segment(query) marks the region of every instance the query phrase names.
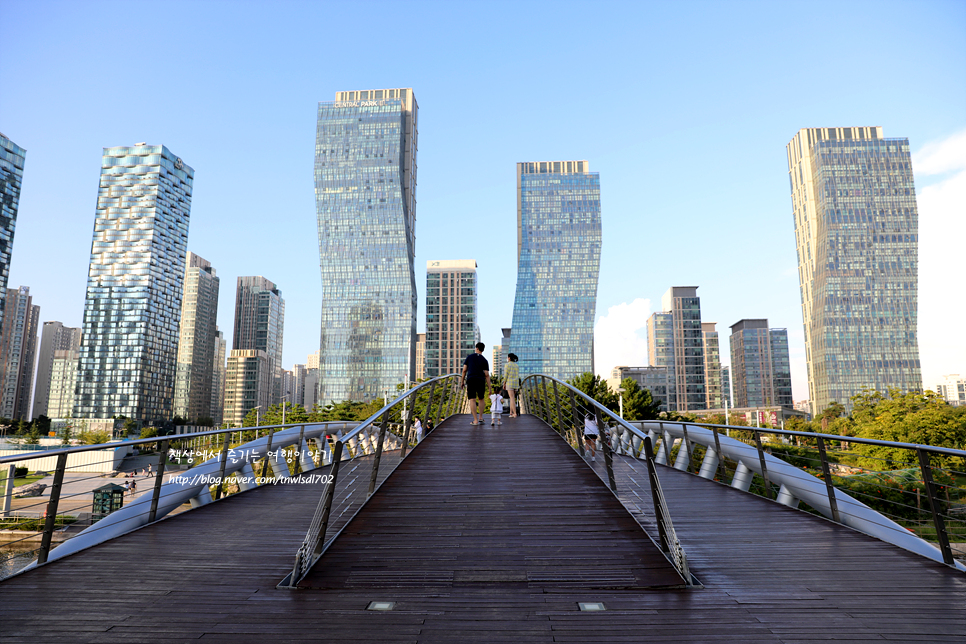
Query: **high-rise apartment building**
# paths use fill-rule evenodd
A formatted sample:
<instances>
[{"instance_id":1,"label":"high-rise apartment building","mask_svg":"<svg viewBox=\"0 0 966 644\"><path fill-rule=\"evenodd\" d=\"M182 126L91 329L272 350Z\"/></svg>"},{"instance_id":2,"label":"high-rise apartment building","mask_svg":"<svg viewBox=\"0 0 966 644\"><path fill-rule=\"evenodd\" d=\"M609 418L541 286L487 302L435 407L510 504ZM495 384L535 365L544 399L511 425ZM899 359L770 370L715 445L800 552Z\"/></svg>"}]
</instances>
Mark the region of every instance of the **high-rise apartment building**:
<instances>
[{"instance_id":1,"label":"high-rise apartment building","mask_svg":"<svg viewBox=\"0 0 966 644\"><path fill-rule=\"evenodd\" d=\"M26 151L11 141L0 132L0 324L2 321L7 285L23 174Z\"/></svg>"},{"instance_id":2,"label":"high-rise apartment building","mask_svg":"<svg viewBox=\"0 0 966 644\"><path fill-rule=\"evenodd\" d=\"M76 374L79 361L79 348L75 349L59 349L54 351L51 361L47 402L44 413L51 419L63 419L72 415L76 382Z\"/></svg>"},{"instance_id":3,"label":"high-rise apartment building","mask_svg":"<svg viewBox=\"0 0 966 644\"><path fill-rule=\"evenodd\" d=\"M220 281L210 263L196 254L187 252L179 337L175 392L174 415L192 421L211 416L213 389L213 376L215 365L218 300Z\"/></svg>"},{"instance_id":4,"label":"high-rise apartment building","mask_svg":"<svg viewBox=\"0 0 966 644\"><path fill-rule=\"evenodd\" d=\"M649 365L660 367L666 367L668 371L668 411L683 412L705 409L708 399L705 373L704 338L701 320L700 299L697 295L695 286L671 287L662 298L663 311L652 314L647 323Z\"/></svg>"},{"instance_id":5,"label":"high-rise apartment building","mask_svg":"<svg viewBox=\"0 0 966 644\"><path fill-rule=\"evenodd\" d=\"M732 383L730 366L723 366L720 371L720 374L722 386L722 394L723 404L729 408L734 408L734 401L732 391Z\"/></svg>"},{"instance_id":6,"label":"high-rise apartment building","mask_svg":"<svg viewBox=\"0 0 966 644\"><path fill-rule=\"evenodd\" d=\"M417 382L426 378L426 333L417 333L416 352L416 360L415 369L416 369L414 378Z\"/></svg>"},{"instance_id":7,"label":"high-rise apartment building","mask_svg":"<svg viewBox=\"0 0 966 644\"><path fill-rule=\"evenodd\" d=\"M966 406L966 378L958 374L953 374L949 375L944 375L935 390L948 404L955 406Z\"/></svg>"},{"instance_id":8,"label":"high-rise apartment building","mask_svg":"<svg viewBox=\"0 0 966 644\"><path fill-rule=\"evenodd\" d=\"M315 163L315 184L323 297L320 354L320 401L370 401L415 376L415 355L417 296L414 265L415 245L417 130L418 105L410 88L336 92L336 101L319 103Z\"/></svg>"},{"instance_id":9,"label":"high-rise apartment building","mask_svg":"<svg viewBox=\"0 0 966 644\"><path fill-rule=\"evenodd\" d=\"M122 415L140 421L152 422L172 418L183 283L194 171L166 147L140 144L129 147L105 148L103 153L83 322L83 328L73 417L107 419Z\"/></svg>"},{"instance_id":10,"label":"high-rise apartment building","mask_svg":"<svg viewBox=\"0 0 966 644\"><path fill-rule=\"evenodd\" d=\"M505 357L502 344L493 344L491 351L491 359L490 363L491 371L491 379L496 382L502 382L503 372L503 368L505 361Z\"/></svg>"},{"instance_id":11,"label":"high-rise apartment building","mask_svg":"<svg viewBox=\"0 0 966 644\"><path fill-rule=\"evenodd\" d=\"M539 372L565 380L594 370L594 325L602 233L599 174L590 172L588 161L518 162L517 177L518 270L512 321L511 351L518 356L521 376Z\"/></svg>"},{"instance_id":12,"label":"high-rise apartment building","mask_svg":"<svg viewBox=\"0 0 966 644\"><path fill-rule=\"evenodd\" d=\"M7 289L5 301L5 313L0 330L0 417L16 420L30 420L30 400L33 387L34 364L36 356L37 336L40 324L40 307L32 304L29 287L22 286L18 289Z\"/></svg>"},{"instance_id":13,"label":"high-rise apartment building","mask_svg":"<svg viewBox=\"0 0 966 644\"><path fill-rule=\"evenodd\" d=\"M64 416L52 416L48 408L53 384L53 369L55 357L62 360L68 359L68 355L62 354L57 357L56 352L68 352L74 359L78 358L82 331L78 328L66 327L59 321L43 322L32 411L32 419L44 414L50 418L60 418ZM65 373L64 366L62 364L57 385L63 388ZM63 404L64 394L61 390L58 394L58 405ZM74 384L72 381L69 388L72 405ZM71 375L76 374L76 364L69 371Z\"/></svg>"},{"instance_id":14,"label":"high-rise apartment building","mask_svg":"<svg viewBox=\"0 0 966 644\"><path fill-rule=\"evenodd\" d=\"M236 427L241 427L245 418L251 410L257 408L260 415L264 415L268 409L272 384L267 353L263 350L257 349L244 350L232 349L227 361L223 422Z\"/></svg>"},{"instance_id":15,"label":"high-rise apartment building","mask_svg":"<svg viewBox=\"0 0 966 644\"><path fill-rule=\"evenodd\" d=\"M703 349L706 397L706 409L714 409L721 408L724 404L720 354L719 337L716 327L716 323L708 323L702 322L702 345Z\"/></svg>"},{"instance_id":16,"label":"high-rise apartment building","mask_svg":"<svg viewBox=\"0 0 966 644\"><path fill-rule=\"evenodd\" d=\"M770 329L767 319L744 319L731 326L732 334L730 338L731 366L734 388L735 408L755 408L777 406L793 408L789 353L786 329Z\"/></svg>"},{"instance_id":17,"label":"high-rise apartment building","mask_svg":"<svg viewBox=\"0 0 966 644\"><path fill-rule=\"evenodd\" d=\"M922 389L917 333L918 257L918 215L908 138L883 138L882 127L802 128L787 146L787 151L804 322L809 391L814 413L819 413L835 400L850 409L852 396L866 389L884 391L891 387L906 391Z\"/></svg>"},{"instance_id":18,"label":"high-rise apartment building","mask_svg":"<svg viewBox=\"0 0 966 644\"><path fill-rule=\"evenodd\" d=\"M475 260L432 260L427 262L425 375L431 378L461 371L463 362L467 355L473 353L476 342L477 316L477 264Z\"/></svg>"},{"instance_id":19,"label":"high-rise apartment building","mask_svg":"<svg viewBox=\"0 0 966 644\"><path fill-rule=\"evenodd\" d=\"M282 361L285 302L276 284L261 276L238 277L236 297L233 343L232 350L260 350L266 352L269 387L269 398L266 406L280 403L283 395L282 388Z\"/></svg>"},{"instance_id":20,"label":"high-rise apartment building","mask_svg":"<svg viewBox=\"0 0 966 644\"><path fill-rule=\"evenodd\" d=\"M227 343L222 332L216 328L212 376L210 416L216 427L221 426L224 422L224 399L227 370L226 360L227 356Z\"/></svg>"}]
</instances>

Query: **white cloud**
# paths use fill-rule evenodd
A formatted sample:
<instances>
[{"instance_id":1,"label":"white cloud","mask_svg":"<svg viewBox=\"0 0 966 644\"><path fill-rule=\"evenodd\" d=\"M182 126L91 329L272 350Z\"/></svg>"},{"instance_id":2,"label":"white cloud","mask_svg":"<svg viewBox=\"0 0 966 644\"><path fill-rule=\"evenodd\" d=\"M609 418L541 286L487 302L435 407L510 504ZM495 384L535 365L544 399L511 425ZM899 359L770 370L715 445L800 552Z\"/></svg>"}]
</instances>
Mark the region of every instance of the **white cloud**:
<instances>
[{"instance_id":1,"label":"white cloud","mask_svg":"<svg viewBox=\"0 0 966 644\"><path fill-rule=\"evenodd\" d=\"M941 374L966 373L966 343L963 339L962 329L966 315L966 300L963 296L963 282L966 271L963 248L966 243L966 130L939 141L927 144L912 158L916 177L951 172L955 173L921 189L917 197L919 216L919 320L918 332L924 387L933 390Z\"/></svg>"},{"instance_id":2,"label":"white cloud","mask_svg":"<svg viewBox=\"0 0 966 644\"><path fill-rule=\"evenodd\" d=\"M623 303L609 308L607 315L602 316L596 321L594 333L595 368L598 375L608 379L614 366L647 366L647 352L646 323L650 313L650 300L639 298L630 303Z\"/></svg>"}]
</instances>

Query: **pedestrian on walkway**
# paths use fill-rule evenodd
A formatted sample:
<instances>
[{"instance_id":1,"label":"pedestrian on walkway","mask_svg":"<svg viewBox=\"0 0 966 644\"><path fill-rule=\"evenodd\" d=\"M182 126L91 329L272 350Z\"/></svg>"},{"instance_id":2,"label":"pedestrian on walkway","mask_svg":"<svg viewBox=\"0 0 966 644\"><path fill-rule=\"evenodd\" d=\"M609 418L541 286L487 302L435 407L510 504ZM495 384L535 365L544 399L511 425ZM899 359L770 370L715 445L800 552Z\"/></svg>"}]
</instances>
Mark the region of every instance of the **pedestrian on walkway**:
<instances>
[{"instance_id":1,"label":"pedestrian on walkway","mask_svg":"<svg viewBox=\"0 0 966 644\"><path fill-rule=\"evenodd\" d=\"M415 437L417 442L421 441L423 437L423 428L421 424L420 420L418 416L414 416L412 427Z\"/></svg>"},{"instance_id":2,"label":"pedestrian on walkway","mask_svg":"<svg viewBox=\"0 0 966 644\"><path fill-rule=\"evenodd\" d=\"M591 453L590 461L595 462L596 450L596 442L599 437L599 430L597 422L592 414L587 414L585 418L584 437L586 449Z\"/></svg>"},{"instance_id":3,"label":"pedestrian on walkway","mask_svg":"<svg viewBox=\"0 0 966 644\"><path fill-rule=\"evenodd\" d=\"M501 418L503 410L503 398L501 394L499 385L494 384L492 391L494 392L489 396L491 403L491 427L495 425L502 425L502 421Z\"/></svg>"},{"instance_id":4,"label":"pedestrian on walkway","mask_svg":"<svg viewBox=\"0 0 966 644\"><path fill-rule=\"evenodd\" d=\"M516 396L520 387L518 359L517 355L510 352L507 356L507 363L504 369L504 388L507 392L509 400L509 417L513 418L517 417Z\"/></svg>"},{"instance_id":5,"label":"pedestrian on walkway","mask_svg":"<svg viewBox=\"0 0 966 644\"><path fill-rule=\"evenodd\" d=\"M470 410L473 418L471 425L476 426L482 423L483 401L490 386L490 378L488 360L482 355L486 345L479 341L475 346L475 352L467 356L464 362L461 376L460 387L466 387Z\"/></svg>"},{"instance_id":6,"label":"pedestrian on walkway","mask_svg":"<svg viewBox=\"0 0 966 644\"><path fill-rule=\"evenodd\" d=\"M132 478L131 482L130 483L130 490L132 497L135 493L136 495L137 487L136 478Z\"/></svg>"}]
</instances>

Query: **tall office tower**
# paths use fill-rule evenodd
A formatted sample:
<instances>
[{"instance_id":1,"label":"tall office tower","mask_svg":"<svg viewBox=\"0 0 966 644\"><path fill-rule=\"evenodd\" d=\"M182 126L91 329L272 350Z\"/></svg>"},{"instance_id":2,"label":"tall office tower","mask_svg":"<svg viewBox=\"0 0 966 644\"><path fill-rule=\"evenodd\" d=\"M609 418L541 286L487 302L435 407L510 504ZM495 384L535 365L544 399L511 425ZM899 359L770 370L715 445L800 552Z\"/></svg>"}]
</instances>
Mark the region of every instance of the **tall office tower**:
<instances>
[{"instance_id":1,"label":"tall office tower","mask_svg":"<svg viewBox=\"0 0 966 644\"><path fill-rule=\"evenodd\" d=\"M213 371L215 367L218 298L220 281L210 263L196 254L187 252L179 338L175 392L174 415L192 421L211 416Z\"/></svg>"},{"instance_id":2,"label":"tall office tower","mask_svg":"<svg viewBox=\"0 0 966 644\"><path fill-rule=\"evenodd\" d=\"M194 171L164 146L140 143L131 147L104 148L92 245L73 417L107 419L122 415L135 420L149 422L172 419L183 281Z\"/></svg>"},{"instance_id":3,"label":"tall office tower","mask_svg":"<svg viewBox=\"0 0 966 644\"><path fill-rule=\"evenodd\" d=\"M224 399L227 370L226 365L227 343L222 332L216 328L215 337L215 347L212 374L210 416L217 428L224 423Z\"/></svg>"},{"instance_id":4,"label":"tall office tower","mask_svg":"<svg viewBox=\"0 0 966 644\"><path fill-rule=\"evenodd\" d=\"M43 413L52 419L63 419L68 417L72 414L76 381L76 374L79 361L79 345L73 349L59 349L54 351L51 361L47 402Z\"/></svg>"},{"instance_id":5,"label":"tall office tower","mask_svg":"<svg viewBox=\"0 0 966 644\"><path fill-rule=\"evenodd\" d=\"M270 384L268 405L280 403L282 396L282 362L284 315L285 303L276 284L261 276L238 277L237 285L233 343L233 350L259 350L264 351L268 360L268 376Z\"/></svg>"},{"instance_id":6,"label":"tall office tower","mask_svg":"<svg viewBox=\"0 0 966 644\"><path fill-rule=\"evenodd\" d=\"M502 382L503 368L505 357L503 353L503 348L502 344L494 344L491 351L491 359L490 364L491 378L495 381Z\"/></svg>"},{"instance_id":7,"label":"tall office tower","mask_svg":"<svg viewBox=\"0 0 966 644\"><path fill-rule=\"evenodd\" d=\"M649 365L668 368L668 410L678 412L707 409L707 390L705 372L704 343L700 307L700 299L697 295L695 286L671 287L662 298L663 311L652 314L647 323Z\"/></svg>"},{"instance_id":8,"label":"tall office tower","mask_svg":"<svg viewBox=\"0 0 966 644\"><path fill-rule=\"evenodd\" d=\"M0 324L2 322L7 284L12 251L26 151L11 141L0 132Z\"/></svg>"},{"instance_id":9,"label":"tall office tower","mask_svg":"<svg viewBox=\"0 0 966 644\"><path fill-rule=\"evenodd\" d=\"M721 367L719 341L719 336L716 330L716 323L702 323L702 343L704 359L704 367L706 391L705 405L707 409L717 409L722 408L724 403L721 376Z\"/></svg>"},{"instance_id":10,"label":"tall office tower","mask_svg":"<svg viewBox=\"0 0 966 644\"><path fill-rule=\"evenodd\" d=\"M955 406L966 406L966 379L959 374L943 375L942 379L936 388L936 392L949 404Z\"/></svg>"},{"instance_id":11,"label":"tall office tower","mask_svg":"<svg viewBox=\"0 0 966 644\"><path fill-rule=\"evenodd\" d=\"M416 361L414 378L417 382L426 378L426 333L417 333L416 354Z\"/></svg>"},{"instance_id":12,"label":"tall office tower","mask_svg":"<svg viewBox=\"0 0 966 644\"><path fill-rule=\"evenodd\" d=\"M40 307L32 304L29 287L22 286L18 289L7 289L5 305L6 309L0 332L0 417L16 420L30 420L30 400L33 386L34 364L36 356L37 336L40 323Z\"/></svg>"},{"instance_id":13,"label":"tall office tower","mask_svg":"<svg viewBox=\"0 0 966 644\"><path fill-rule=\"evenodd\" d=\"M292 403L304 406L305 398L305 377L307 369L305 364L294 364L292 372L293 376L292 389Z\"/></svg>"},{"instance_id":14,"label":"tall office tower","mask_svg":"<svg viewBox=\"0 0 966 644\"><path fill-rule=\"evenodd\" d=\"M720 374L722 386L722 395L723 403L726 407L730 408L734 407L732 391L732 384L730 366L723 366L720 371Z\"/></svg>"},{"instance_id":15,"label":"tall office tower","mask_svg":"<svg viewBox=\"0 0 966 644\"><path fill-rule=\"evenodd\" d=\"M59 321L43 322L32 411L32 419L44 414L53 419L48 410L52 384L52 371L56 351L67 351L79 355L79 351L81 336L81 328L66 327ZM71 388L71 399L73 392L73 382ZM74 373L77 369L72 369L70 373ZM61 386L63 377L61 373Z\"/></svg>"},{"instance_id":16,"label":"tall office tower","mask_svg":"<svg viewBox=\"0 0 966 644\"><path fill-rule=\"evenodd\" d=\"M477 339L477 264L475 260L427 261L426 324L426 362L425 375L431 378L461 371L464 359L473 352Z\"/></svg>"},{"instance_id":17,"label":"tall office tower","mask_svg":"<svg viewBox=\"0 0 966 644\"><path fill-rule=\"evenodd\" d=\"M226 373L223 422L228 423L235 427L241 427L246 416L253 409L258 408L259 415L264 415L269 408L272 380L267 353L259 349L233 349L228 358Z\"/></svg>"},{"instance_id":18,"label":"tall office tower","mask_svg":"<svg viewBox=\"0 0 966 644\"><path fill-rule=\"evenodd\" d=\"M731 364L734 385L735 407L743 408L777 406L793 407L787 333L786 329L769 329L767 319L744 319L731 326L732 334L730 338Z\"/></svg>"},{"instance_id":19,"label":"tall office tower","mask_svg":"<svg viewBox=\"0 0 966 644\"><path fill-rule=\"evenodd\" d=\"M512 321L511 351L518 355L521 375L541 373L566 380L594 370L594 324L602 235L599 174L589 172L588 161L518 162L517 174L518 273Z\"/></svg>"},{"instance_id":20,"label":"tall office tower","mask_svg":"<svg viewBox=\"0 0 966 644\"><path fill-rule=\"evenodd\" d=\"M336 92L335 102L319 104L315 164L315 185L323 294L320 355L320 401L372 401L415 375L417 291L414 271L417 157L417 104L410 88Z\"/></svg>"},{"instance_id":21,"label":"tall office tower","mask_svg":"<svg viewBox=\"0 0 966 644\"><path fill-rule=\"evenodd\" d=\"M866 389L884 391L891 387L906 391L922 389L917 332L918 256L918 216L908 138L883 139L882 127L802 128L787 146L788 160L803 313L810 399L817 414L835 400L850 410L852 396Z\"/></svg>"}]
</instances>

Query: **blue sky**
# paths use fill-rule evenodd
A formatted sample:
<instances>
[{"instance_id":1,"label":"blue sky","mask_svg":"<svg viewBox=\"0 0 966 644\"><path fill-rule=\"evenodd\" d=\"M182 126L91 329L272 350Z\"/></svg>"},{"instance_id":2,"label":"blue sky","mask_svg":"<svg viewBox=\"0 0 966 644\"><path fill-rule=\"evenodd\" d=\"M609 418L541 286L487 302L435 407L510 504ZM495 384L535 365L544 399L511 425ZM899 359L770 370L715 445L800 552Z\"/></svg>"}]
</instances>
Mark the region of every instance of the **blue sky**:
<instances>
[{"instance_id":1,"label":"blue sky","mask_svg":"<svg viewBox=\"0 0 966 644\"><path fill-rule=\"evenodd\" d=\"M420 106L416 267L420 301L418 328L424 330L425 261L432 259L478 259L482 339L491 345L511 322L515 275L515 162L586 158L601 177L604 239L598 302L597 370L646 362L644 322L671 285L699 285L704 321L716 321L723 336L738 319L763 317L789 330L796 400L807 397L802 326L785 146L800 127L882 125L886 136L911 139L921 215L920 332L926 385L941 373L966 373L966 344L947 322L966 317L962 302L948 303L950 288L961 288L963 263L955 243L966 239L966 2L894 2L60 2L0 0L0 131L28 150L9 286L29 285L44 319L81 326L101 149L144 141L165 144L196 170L188 249L211 261L223 280L218 324L230 337L236 276L261 274L278 283L286 300L284 363L287 368L318 348L321 291L312 176L316 107L341 90L412 86Z\"/></svg>"}]
</instances>

